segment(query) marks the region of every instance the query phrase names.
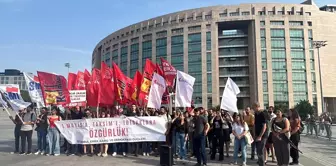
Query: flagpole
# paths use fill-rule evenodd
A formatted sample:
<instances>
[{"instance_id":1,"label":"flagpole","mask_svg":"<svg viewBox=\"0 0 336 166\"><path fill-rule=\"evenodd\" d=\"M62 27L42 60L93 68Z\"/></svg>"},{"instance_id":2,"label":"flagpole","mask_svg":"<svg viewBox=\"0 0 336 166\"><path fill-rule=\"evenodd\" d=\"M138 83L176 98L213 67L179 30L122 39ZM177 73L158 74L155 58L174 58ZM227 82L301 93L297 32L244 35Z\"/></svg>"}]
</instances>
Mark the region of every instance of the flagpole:
<instances>
[{"instance_id":1,"label":"flagpole","mask_svg":"<svg viewBox=\"0 0 336 166\"><path fill-rule=\"evenodd\" d=\"M22 119L17 112L15 112L16 114L19 118L22 123L24 123ZM5 110L10 117L11 115L6 107L4 107Z\"/></svg>"},{"instance_id":2,"label":"flagpole","mask_svg":"<svg viewBox=\"0 0 336 166\"><path fill-rule=\"evenodd\" d=\"M98 103L96 110L96 115L98 119L99 117L99 105Z\"/></svg>"},{"instance_id":3,"label":"flagpole","mask_svg":"<svg viewBox=\"0 0 336 166\"><path fill-rule=\"evenodd\" d=\"M173 105L172 101L172 97L173 93L170 93L169 96L169 115L172 115L172 106L173 108L172 103Z\"/></svg>"}]
</instances>

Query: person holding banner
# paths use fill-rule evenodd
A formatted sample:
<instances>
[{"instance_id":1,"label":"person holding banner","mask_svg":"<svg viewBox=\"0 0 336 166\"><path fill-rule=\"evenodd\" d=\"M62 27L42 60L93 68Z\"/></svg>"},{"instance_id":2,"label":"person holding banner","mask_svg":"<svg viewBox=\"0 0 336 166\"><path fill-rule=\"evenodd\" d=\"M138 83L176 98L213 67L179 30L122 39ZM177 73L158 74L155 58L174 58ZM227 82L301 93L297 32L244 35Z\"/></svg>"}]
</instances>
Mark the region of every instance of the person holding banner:
<instances>
[{"instance_id":1,"label":"person holding banner","mask_svg":"<svg viewBox=\"0 0 336 166\"><path fill-rule=\"evenodd\" d=\"M94 153L94 149L93 144L89 144L91 145L83 145L83 155L85 155L92 156ZM86 109L84 110L85 114L83 118L84 119L92 119L93 117L92 118L92 114L90 110L91 109ZM90 149L90 154L87 154L87 147L91 148Z\"/></svg>"},{"instance_id":2,"label":"person holding banner","mask_svg":"<svg viewBox=\"0 0 336 166\"><path fill-rule=\"evenodd\" d=\"M46 155L50 156L49 155L59 156L60 154L60 134L56 126L55 122L57 121L61 121L62 119L61 117L57 115L57 107L53 107L51 110L51 116L48 116L47 119L48 119L47 121L49 126L48 133L48 137L49 153Z\"/></svg>"},{"instance_id":3,"label":"person holding banner","mask_svg":"<svg viewBox=\"0 0 336 166\"><path fill-rule=\"evenodd\" d=\"M37 142L38 148L36 153L34 154L36 155L40 154L44 155L47 151L47 134L48 130L47 115L47 108L43 107L40 112L40 114L37 119L36 122L36 126L35 131L37 131Z\"/></svg>"},{"instance_id":4,"label":"person holding banner","mask_svg":"<svg viewBox=\"0 0 336 166\"><path fill-rule=\"evenodd\" d=\"M21 127L21 153L19 154L24 155L28 155L32 154L32 141L33 127L35 123L36 119L36 116L31 107L29 106L23 113L22 117L23 123L23 124ZM28 149L26 153L26 150L26 143L28 143Z\"/></svg>"},{"instance_id":5,"label":"person holding banner","mask_svg":"<svg viewBox=\"0 0 336 166\"><path fill-rule=\"evenodd\" d=\"M19 116L22 116L22 110L19 110L18 114L17 114L14 119L12 116L9 116L9 117L15 125L14 133L15 139L15 151L12 153L15 154L19 153L20 141L21 138L20 133L21 128L22 124L22 122Z\"/></svg>"},{"instance_id":6,"label":"person holding banner","mask_svg":"<svg viewBox=\"0 0 336 166\"><path fill-rule=\"evenodd\" d=\"M106 157L109 155L107 154L108 148L108 144L100 144L100 151L97 155L97 156ZM105 113L105 111L102 111L100 117L101 118L107 118L111 115Z\"/></svg>"}]
</instances>

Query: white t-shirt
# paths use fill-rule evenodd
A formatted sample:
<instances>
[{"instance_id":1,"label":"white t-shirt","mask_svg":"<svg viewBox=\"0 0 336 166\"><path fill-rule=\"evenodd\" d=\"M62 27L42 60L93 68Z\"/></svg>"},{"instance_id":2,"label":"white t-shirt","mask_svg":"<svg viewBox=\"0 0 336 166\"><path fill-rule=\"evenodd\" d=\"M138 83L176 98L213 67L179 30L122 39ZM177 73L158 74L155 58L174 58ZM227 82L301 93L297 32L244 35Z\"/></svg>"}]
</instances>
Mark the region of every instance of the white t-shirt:
<instances>
[{"instance_id":1,"label":"white t-shirt","mask_svg":"<svg viewBox=\"0 0 336 166\"><path fill-rule=\"evenodd\" d=\"M270 118L272 121L275 117L276 119L276 114L272 113L271 113Z\"/></svg>"},{"instance_id":2,"label":"white t-shirt","mask_svg":"<svg viewBox=\"0 0 336 166\"><path fill-rule=\"evenodd\" d=\"M242 134L244 131L248 131L249 129L248 125L246 124L248 123L244 123L244 126L241 126L236 123L235 122L232 126L232 130L238 135Z\"/></svg>"}]
</instances>

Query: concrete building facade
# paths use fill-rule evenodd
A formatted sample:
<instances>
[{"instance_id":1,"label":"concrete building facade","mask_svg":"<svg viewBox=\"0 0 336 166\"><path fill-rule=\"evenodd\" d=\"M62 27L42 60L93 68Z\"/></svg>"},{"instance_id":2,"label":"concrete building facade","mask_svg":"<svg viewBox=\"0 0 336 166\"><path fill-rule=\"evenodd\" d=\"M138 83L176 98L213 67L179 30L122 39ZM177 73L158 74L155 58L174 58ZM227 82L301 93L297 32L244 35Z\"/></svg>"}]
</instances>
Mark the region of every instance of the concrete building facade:
<instances>
[{"instance_id":1,"label":"concrete building facade","mask_svg":"<svg viewBox=\"0 0 336 166\"><path fill-rule=\"evenodd\" d=\"M244 4L229 6L216 6L187 10L157 17L134 24L114 32L99 42L92 53L92 68L99 68L102 60L111 66L112 61L118 64L125 74L132 77L137 70L142 71L146 57L160 64L160 56L166 59L177 69L188 73L196 78L193 97L195 104L201 104L206 108L219 105L226 81L228 77L232 78L240 88L241 92L238 96L238 107L241 109L257 101L264 107L280 104L285 104L292 108L301 100L308 100L317 107L318 111L322 111L320 78L317 51L313 45L313 41L320 40L328 40L328 46L320 48L323 95L325 99L327 109L333 109L336 105L336 87L334 74L336 70L335 58L336 38L336 17L335 13L320 10L311 0L298 4Z\"/></svg>"},{"instance_id":2,"label":"concrete building facade","mask_svg":"<svg viewBox=\"0 0 336 166\"><path fill-rule=\"evenodd\" d=\"M0 72L0 85L3 84L15 84L19 85L20 90L24 90L26 91L28 90L28 86L27 88L25 80L23 73L18 70L14 69L5 69L5 71L4 72Z\"/></svg>"}]
</instances>

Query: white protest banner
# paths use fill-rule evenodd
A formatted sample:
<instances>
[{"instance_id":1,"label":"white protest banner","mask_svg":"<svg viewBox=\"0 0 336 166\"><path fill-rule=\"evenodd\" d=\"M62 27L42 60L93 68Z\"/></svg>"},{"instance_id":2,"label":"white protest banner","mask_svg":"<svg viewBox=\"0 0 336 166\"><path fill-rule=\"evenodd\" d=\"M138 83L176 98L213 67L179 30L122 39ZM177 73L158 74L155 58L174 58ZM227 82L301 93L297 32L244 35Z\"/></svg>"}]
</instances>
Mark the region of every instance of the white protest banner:
<instances>
[{"instance_id":1,"label":"white protest banner","mask_svg":"<svg viewBox=\"0 0 336 166\"><path fill-rule=\"evenodd\" d=\"M31 99L31 101L36 103L37 108L40 108L45 106L42 93L41 87L37 76L34 76L34 75L30 73L26 73L24 72L25 81L28 88L29 95Z\"/></svg>"},{"instance_id":2,"label":"white protest banner","mask_svg":"<svg viewBox=\"0 0 336 166\"><path fill-rule=\"evenodd\" d=\"M71 144L96 144L109 143L132 142L161 142L166 140L165 131L166 133L165 121L163 117L154 116L152 117L134 117L112 118L87 119L58 121L55 123L57 127L61 133L67 140Z\"/></svg>"},{"instance_id":3,"label":"white protest banner","mask_svg":"<svg viewBox=\"0 0 336 166\"><path fill-rule=\"evenodd\" d=\"M86 100L86 90L69 90L70 95L70 99L71 103L81 102L85 102Z\"/></svg>"},{"instance_id":4,"label":"white protest banner","mask_svg":"<svg viewBox=\"0 0 336 166\"><path fill-rule=\"evenodd\" d=\"M147 106L149 108L153 108L160 109L162 100L163 93L165 92L166 88L166 84L165 79L161 76L155 73L154 72L149 94Z\"/></svg>"},{"instance_id":5,"label":"white protest banner","mask_svg":"<svg viewBox=\"0 0 336 166\"><path fill-rule=\"evenodd\" d=\"M12 109L12 110L16 111L27 108L27 107L32 104L28 102L25 102L22 98L20 94L19 85L13 84L8 84L4 85L0 85L0 90L2 94L3 92L6 101L9 103Z\"/></svg>"},{"instance_id":6,"label":"white protest banner","mask_svg":"<svg viewBox=\"0 0 336 166\"><path fill-rule=\"evenodd\" d=\"M230 112L237 112L238 114L237 101L237 96L240 92L240 90L239 88L231 78L228 78L226 83L221 102L221 104L220 108L226 110Z\"/></svg>"},{"instance_id":7,"label":"white protest banner","mask_svg":"<svg viewBox=\"0 0 336 166\"><path fill-rule=\"evenodd\" d=\"M183 72L179 71L177 71L176 83L176 87L175 106L178 107L191 107L192 96L193 92L193 87L195 80L195 78Z\"/></svg>"}]
</instances>

